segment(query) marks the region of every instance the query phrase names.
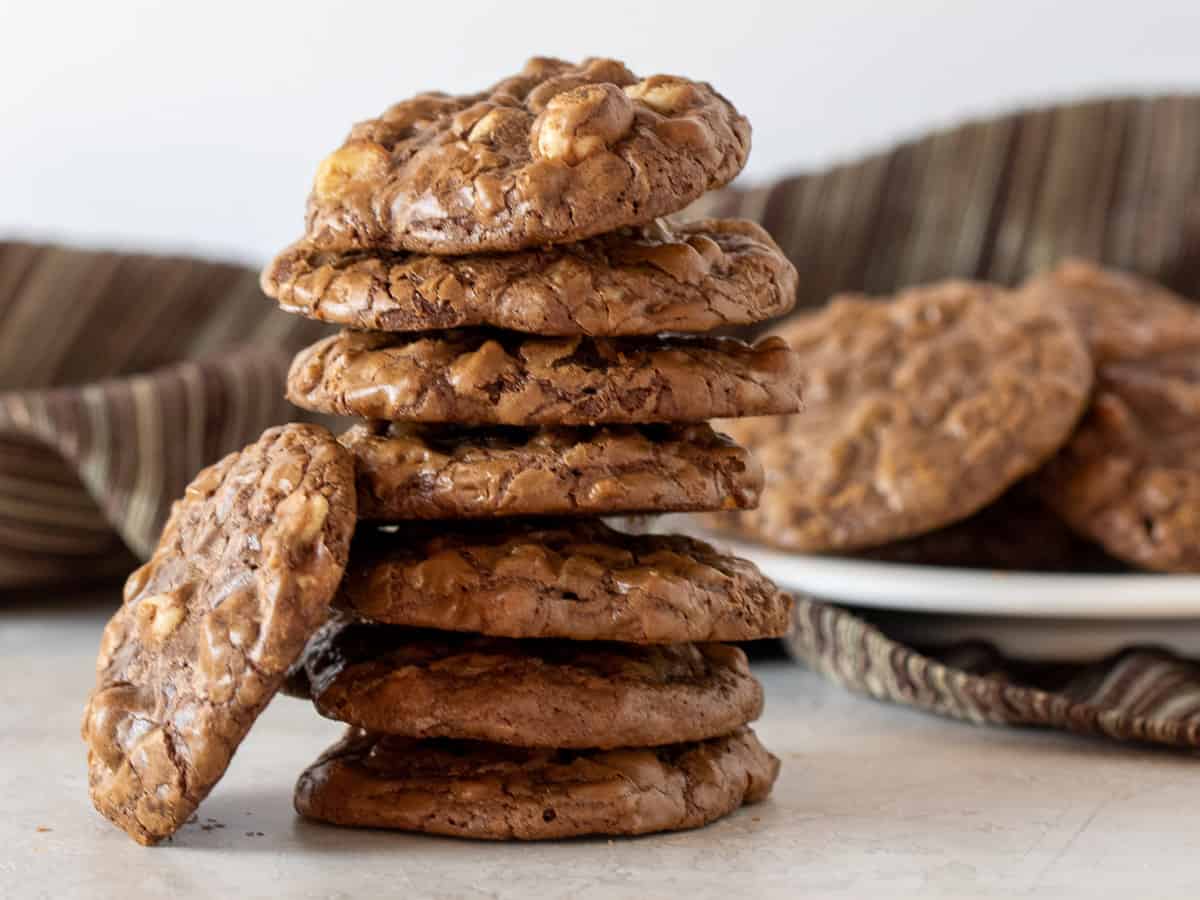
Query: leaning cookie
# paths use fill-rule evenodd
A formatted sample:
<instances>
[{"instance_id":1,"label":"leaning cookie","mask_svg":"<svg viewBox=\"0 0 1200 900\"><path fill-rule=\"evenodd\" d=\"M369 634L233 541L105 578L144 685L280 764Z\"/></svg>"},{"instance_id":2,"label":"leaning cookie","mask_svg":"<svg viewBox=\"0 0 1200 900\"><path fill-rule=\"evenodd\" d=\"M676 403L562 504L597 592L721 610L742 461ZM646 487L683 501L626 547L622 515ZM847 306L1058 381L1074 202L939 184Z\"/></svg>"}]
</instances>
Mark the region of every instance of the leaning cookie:
<instances>
[{"instance_id":1,"label":"leaning cookie","mask_svg":"<svg viewBox=\"0 0 1200 900\"><path fill-rule=\"evenodd\" d=\"M786 313L793 306L797 282L796 270L761 226L745 220L707 220L672 226L662 222L603 235L581 242L542 247L516 253L442 257L373 250L334 253L300 240L279 255L262 274L262 289L286 311L362 330L417 331L473 326L488 326L544 335L648 335L666 332L708 332L719 328L752 324Z\"/></svg>"},{"instance_id":2,"label":"leaning cookie","mask_svg":"<svg viewBox=\"0 0 1200 900\"><path fill-rule=\"evenodd\" d=\"M757 504L763 480L762 468L754 456L706 424L625 426L461 429L443 425L417 425L380 422L353 426L339 438L355 457L359 517L370 520L453 519L548 515L606 515L749 508Z\"/></svg>"},{"instance_id":3,"label":"leaning cookie","mask_svg":"<svg viewBox=\"0 0 1200 900\"><path fill-rule=\"evenodd\" d=\"M673 336L662 338L548 338L480 328L435 333L399 334L346 331L305 348L295 357L286 382L289 401L315 412L404 421L456 423L462 425L573 425L696 422L716 417L795 413L799 408L803 377L795 356L780 338L767 338L753 344L731 338Z\"/></svg>"},{"instance_id":4,"label":"leaning cookie","mask_svg":"<svg viewBox=\"0 0 1200 900\"><path fill-rule=\"evenodd\" d=\"M679 535L626 534L591 518L398 526L387 530L361 529L335 605L368 620L399 625L518 638L553 638L658 643L705 641L744 641L784 636L789 624L790 600L749 562L719 552L706 543Z\"/></svg>"},{"instance_id":5,"label":"leaning cookie","mask_svg":"<svg viewBox=\"0 0 1200 900\"><path fill-rule=\"evenodd\" d=\"M346 563L355 519L352 458L325 429L310 425L290 425L266 431L258 442L202 471L175 505L152 558L126 581L124 602L104 631L97 663L97 681L85 711L82 733L88 747L89 782L95 807L141 844L152 844L176 832L221 777L250 726L275 693L312 633L321 625Z\"/></svg>"},{"instance_id":6,"label":"leaning cookie","mask_svg":"<svg viewBox=\"0 0 1200 900\"><path fill-rule=\"evenodd\" d=\"M705 739L730 732L758 717L763 706L762 688L752 676L742 650L717 643L653 645L555 640L515 640L347 621L341 628L329 628L305 652L306 681L316 708L324 716L373 731L419 738L443 737L490 741L528 747L605 748L658 745Z\"/></svg>"},{"instance_id":7,"label":"leaning cookie","mask_svg":"<svg viewBox=\"0 0 1200 900\"><path fill-rule=\"evenodd\" d=\"M579 64L535 57L518 73L477 94L455 96L430 92L393 105L379 117L355 125L343 146L320 164L308 202L307 236L331 249L385 248L451 255L512 250L582 239L678 212L706 191L726 184L743 168L750 148L750 126L743 117L709 85L662 74L641 80L615 59L589 59Z\"/></svg>"},{"instance_id":8,"label":"leaning cookie","mask_svg":"<svg viewBox=\"0 0 1200 900\"><path fill-rule=\"evenodd\" d=\"M744 728L722 737L650 749L590 750L527 749L480 742L438 740L424 741L378 735L352 728L299 777L295 793L295 809L305 817L344 826L387 828L476 839L541 840L594 835L632 835L697 828L767 797L779 772L779 760L764 749L750 729Z\"/></svg>"},{"instance_id":9,"label":"leaning cookie","mask_svg":"<svg viewBox=\"0 0 1200 900\"><path fill-rule=\"evenodd\" d=\"M856 296L837 298L824 310L792 320L780 333L790 342L809 381L804 415L788 419L738 420L724 424L734 438L760 457L768 476L760 508L719 517L718 525L783 548L811 552L845 551L875 546L937 529L973 514L1052 456L1066 441L1084 409L1092 382L1092 363L1078 330L1063 308L982 284L953 281L908 290L885 303Z\"/></svg>"}]
</instances>

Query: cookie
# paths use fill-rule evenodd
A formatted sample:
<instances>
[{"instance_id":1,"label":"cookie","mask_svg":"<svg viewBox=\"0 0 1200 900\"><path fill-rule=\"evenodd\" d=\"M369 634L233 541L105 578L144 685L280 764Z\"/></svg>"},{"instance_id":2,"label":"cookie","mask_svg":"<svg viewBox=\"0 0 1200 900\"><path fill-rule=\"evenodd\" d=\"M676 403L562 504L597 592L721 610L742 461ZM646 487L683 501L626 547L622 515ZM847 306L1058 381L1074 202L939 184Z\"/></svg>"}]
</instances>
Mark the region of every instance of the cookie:
<instances>
[{"instance_id":1,"label":"cookie","mask_svg":"<svg viewBox=\"0 0 1200 900\"><path fill-rule=\"evenodd\" d=\"M469 429L382 423L354 426L339 438L356 457L359 517L371 520L448 519L536 515L599 515L748 508L757 504L764 474L756 458L708 425L509 428Z\"/></svg>"},{"instance_id":2,"label":"cookie","mask_svg":"<svg viewBox=\"0 0 1200 900\"><path fill-rule=\"evenodd\" d=\"M224 772L236 748L283 681L286 671L323 620L346 563L355 519L352 458L325 429L310 425L290 425L267 430L258 442L202 471L175 505L152 558L126 581L123 603L104 631L97 663L97 681L86 708L82 730L88 748L89 782L95 808L145 845L171 835L189 817Z\"/></svg>"},{"instance_id":3,"label":"cookie","mask_svg":"<svg viewBox=\"0 0 1200 900\"><path fill-rule=\"evenodd\" d=\"M1066 306L1081 329L1098 368L1108 362L1119 362L1152 357L1160 353L1183 352L1200 345L1200 315L1195 304L1155 283L1128 273L1102 268L1086 261L1072 259L1064 262L1051 271L1035 276L1022 285L1021 292L1029 296L1030 302Z\"/></svg>"},{"instance_id":4,"label":"cookie","mask_svg":"<svg viewBox=\"0 0 1200 900\"><path fill-rule=\"evenodd\" d=\"M1172 572L1200 572L1200 307L1142 278L1071 260L1050 273L1032 279L1022 290L1044 303L1066 303L1082 327L1097 361L1097 387L1091 409L1068 445L1042 473L1038 481L1043 497L1079 533L1102 544L1112 555L1142 568Z\"/></svg>"},{"instance_id":5,"label":"cookie","mask_svg":"<svg viewBox=\"0 0 1200 900\"><path fill-rule=\"evenodd\" d=\"M908 290L886 303L855 296L837 298L825 309L790 322L781 332L791 344L809 381L804 415L785 420L767 419L728 423L730 434L759 456L768 474L761 507L722 518L719 524L783 548L808 552L845 551L875 546L937 529L973 514L1048 459L1065 442L1084 409L1092 382L1092 366L1083 340L1064 309L982 284L952 281Z\"/></svg>"},{"instance_id":6,"label":"cookie","mask_svg":"<svg viewBox=\"0 0 1200 900\"><path fill-rule=\"evenodd\" d=\"M703 641L741 641L784 636L789 626L790 599L765 578L752 563L720 553L701 541L678 535L625 534L593 519L465 523L360 531L336 604L368 620L408 626L518 638L556 638L656 643Z\"/></svg>"},{"instance_id":7,"label":"cookie","mask_svg":"<svg viewBox=\"0 0 1200 900\"><path fill-rule=\"evenodd\" d=\"M643 645L555 640L519 640L351 622L326 633L306 651L305 666L314 703L322 715L373 731L419 738L444 737L489 741L530 747L603 748L658 745L703 739L730 732L759 716L764 698L741 649L721 644Z\"/></svg>"},{"instance_id":8,"label":"cookie","mask_svg":"<svg viewBox=\"0 0 1200 900\"><path fill-rule=\"evenodd\" d=\"M795 357L780 338L767 338L752 345L732 338L547 338L487 330L463 330L424 334L343 331L302 350L294 359L287 381L287 396L295 404L311 411L379 419L483 425L590 425L600 423L696 422L715 417L792 413L800 408L801 373Z\"/></svg>"},{"instance_id":9,"label":"cookie","mask_svg":"<svg viewBox=\"0 0 1200 900\"><path fill-rule=\"evenodd\" d=\"M996 501L968 518L932 532L862 551L859 556L881 561L907 564L1009 571L1063 572L1112 572L1121 570L1121 564L1104 553L1099 546L1081 537L1039 499L1027 480L1022 482Z\"/></svg>"},{"instance_id":10,"label":"cookie","mask_svg":"<svg viewBox=\"0 0 1200 900\"><path fill-rule=\"evenodd\" d=\"M750 126L734 107L708 85L662 74L641 80L615 59L589 59L579 64L535 57L518 73L477 94L458 96L430 92L393 105L379 117L355 124L343 146L320 163L308 202L307 236L329 249L386 248L450 255L512 250L584 239L679 211L708 190L727 184L744 166L750 147Z\"/></svg>"},{"instance_id":11,"label":"cookie","mask_svg":"<svg viewBox=\"0 0 1200 900\"><path fill-rule=\"evenodd\" d=\"M699 827L767 797L779 772L779 760L762 747L750 729L711 739L650 749L590 750L525 749L488 743L442 740L424 741L377 735L353 728L301 775L296 786L295 807L302 816L339 825L387 828L477 839L540 840L595 835L634 835Z\"/></svg>"},{"instance_id":12,"label":"cookie","mask_svg":"<svg viewBox=\"0 0 1200 900\"><path fill-rule=\"evenodd\" d=\"M788 312L794 304L797 272L763 228L747 220L708 220L672 226L662 222L603 235L583 242L546 246L510 254L444 257L371 250L340 253L324 250L308 241L300 241L281 253L262 274L263 291L287 311L358 329L407 332L473 326L487 326L551 336L653 335L663 332L706 332L725 327L753 324Z\"/></svg>"},{"instance_id":13,"label":"cookie","mask_svg":"<svg viewBox=\"0 0 1200 900\"><path fill-rule=\"evenodd\" d=\"M1157 571L1200 573L1200 344L1164 353L1150 359L1106 363L1099 368L1096 396L1086 418L1065 449L1040 473L1039 482L1045 500L1078 532L1100 543L1109 553L1136 566Z\"/></svg>"}]
</instances>

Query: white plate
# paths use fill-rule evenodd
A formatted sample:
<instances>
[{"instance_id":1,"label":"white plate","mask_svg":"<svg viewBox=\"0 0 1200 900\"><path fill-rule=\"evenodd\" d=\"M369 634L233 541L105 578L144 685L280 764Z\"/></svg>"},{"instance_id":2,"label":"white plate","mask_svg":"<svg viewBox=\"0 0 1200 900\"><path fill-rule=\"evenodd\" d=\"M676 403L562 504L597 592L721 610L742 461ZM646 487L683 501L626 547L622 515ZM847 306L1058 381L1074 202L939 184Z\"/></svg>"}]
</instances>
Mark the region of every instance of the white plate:
<instances>
[{"instance_id":1,"label":"white plate","mask_svg":"<svg viewBox=\"0 0 1200 900\"><path fill-rule=\"evenodd\" d=\"M1188 656L1200 657L1200 576L1137 574L1048 574L933 567L780 552L699 529L693 522L673 517L663 530L683 530L750 560L782 588L832 602L889 612L872 616L893 638L938 643L973 638L991 641L1003 651L1030 659L1092 659L1134 644L1158 644Z\"/></svg>"}]
</instances>

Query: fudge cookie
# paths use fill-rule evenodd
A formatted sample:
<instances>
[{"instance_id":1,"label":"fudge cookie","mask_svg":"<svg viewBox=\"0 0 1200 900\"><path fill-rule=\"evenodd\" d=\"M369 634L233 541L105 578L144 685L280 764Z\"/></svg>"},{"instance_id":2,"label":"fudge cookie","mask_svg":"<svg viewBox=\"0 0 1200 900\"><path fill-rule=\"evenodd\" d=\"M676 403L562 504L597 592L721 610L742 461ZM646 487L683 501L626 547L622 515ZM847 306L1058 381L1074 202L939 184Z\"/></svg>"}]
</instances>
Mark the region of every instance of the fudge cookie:
<instances>
[{"instance_id":1,"label":"fudge cookie","mask_svg":"<svg viewBox=\"0 0 1200 900\"><path fill-rule=\"evenodd\" d=\"M1097 369L1108 362L1119 362L1152 357L1158 354L1191 349L1200 346L1200 312L1195 304L1152 282L1127 273L1105 269L1081 260L1067 260L1052 271L1031 278L1020 288L1033 302L1048 305L1065 305L1081 328Z\"/></svg>"},{"instance_id":2,"label":"fudge cookie","mask_svg":"<svg viewBox=\"0 0 1200 900\"><path fill-rule=\"evenodd\" d=\"M745 220L708 220L672 226L662 222L603 235L581 242L544 247L511 254L456 257L421 256L377 250L336 253L303 240L284 251L262 274L263 291L287 311L363 330L418 331L470 326L489 326L545 335L649 335L664 332L706 332L724 327L751 324L784 314L793 307L798 273L761 226Z\"/></svg>"},{"instance_id":3,"label":"fudge cookie","mask_svg":"<svg viewBox=\"0 0 1200 900\"><path fill-rule=\"evenodd\" d=\"M1200 342L1146 359L1101 365L1095 397L1086 418L1065 449L1038 476L1043 496L1078 532L1098 542L1113 555L1143 568L1171 572L1200 572Z\"/></svg>"},{"instance_id":4,"label":"fudge cookie","mask_svg":"<svg viewBox=\"0 0 1200 900\"><path fill-rule=\"evenodd\" d=\"M752 563L720 553L705 543L679 535L625 534L593 518L558 521L532 521L401 527L359 533L336 604L369 620L400 625L510 637L539 637L655 643L751 640L785 635L789 623L790 601Z\"/></svg>"},{"instance_id":5,"label":"fudge cookie","mask_svg":"<svg viewBox=\"0 0 1200 900\"><path fill-rule=\"evenodd\" d=\"M1123 567L1094 543L1083 538L1038 498L1028 481L1023 481L1001 498L966 519L935 531L867 550L857 555L875 560L908 564L1015 571L1067 572L1117 572Z\"/></svg>"},{"instance_id":6,"label":"fudge cookie","mask_svg":"<svg viewBox=\"0 0 1200 900\"><path fill-rule=\"evenodd\" d=\"M516 640L351 622L309 645L305 665L314 703L322 715L374 731L413 737L451 737L536 747L603 748L658 745L703 739L730 732L760 715L764 697L741 649L721 644L642 645L552 640Z\"/></svg>"},{"instance_id":7,"label":"fudge cookie","mask_svg":"<svg viewBox=\"0 0 1200 900\"><path fill-rule=\"evenodd\" d=\"M598 423L695 422L715 417L793 413L800 408L801 377L797 359L780 338L767 338L753 345L731 338L546 338L491 330L463 330L424 334L343 331L302 350L294 359L287 381L287 396L294 404L313 411L380 419L484 425L589 425Z\"/></svg>"},{"instance_id":8,"label":"fudge cookie","mask_svg":"<svg viewBox=\"0 0 1200 900\"><path fill-rule=\"evenodd\" d=\"M723 524L780 547L810 552L865 548L932 530L973 514L1050 457L1066 440L1085 406L1093 377L1087 349L1065 310L981 284L948 282L907 290L888 303L853 297L836 298L826 309L790 322L782 333L792 345L810 382L804 416L728 423L731 435L760 457L769 478L760 508L723 519Z\"/></svg>"},{"instance_id":9,"label":"fudge cookie","mask_svg":"<svg viewBox=\"0 0 1200 900\"><path fill-rule=\"evenodd\" d=\"M346 562L355 519L352 459L326 430L309 424L269 429L258 442L202 471L175 505L152 558L126 581L124 603L105 628L97 664L97 683L86 707L82 732L87 745L91 794L96 808L142 844L153 844L182 826L224 772L239 743L283 681L285 673L324 618Z\"/></svg>"},{"instance_id":10,"label":"fudge cookie","mask_svg":"<svg viewBox=\"0 0 1200 900\"><path fill-rule=\"evenodd\" d=\"M654 425L634 426L463 429L382 422L351 427L339 440L356 456L359 517L367 520L452 519L525 515L598 515L749 508L757 504L763 478L761 466L752 455L706 424L675 426Z\"/></svg>"},{"instance_id":11,"label":"fudge cookie","mask_svg":"<svg viewBox=\"0 0 1200 900\"><path fill-rule=\"evenodd\" d=\"M339 825L388 828L478 839L541 840L593 835L634 835L699 827L767 797L779 772L779 760L763 748L752 731L745 728L710 740L647 749L593 750L525 749L489 743L441 740L423 741L372 734L353 728L301 775L296 786L295 807L301 815Z\"/></svg>"},{"instance_id":12,"label":"fudge cookie","mask_svg":"<svg viewBox=\"0 0 1200 900\"><path fill-rule=\"evenodd\" d=\"M1087 416L1067 446L1038 479L1044 497L1078 532L1102 544L1110 553L1139 567L1167 571L1200 571L1200 405L1200 308L1163 288L1144 279L1071 260L1050 273L1031 279L1022 290L1045 303L1065 303L1081 325L1097 363L1097 392Z\"/></svg>"},{"instance_id":13,"label":"fudge cookie","mask_svg":"<svg viewBox=\"0 0 1200 900\"><path fill-rule=\"evenodd\" d=\"M705 192L728 183L744 166L750 147L749 123L709 85L663 74L640 79L614 59L589 59L578 65L535 57L518 73L477 94L457 96L429 92L391 106L381 117L356 124L343 145L320 164L308 202L307 234L320 244L336 249L378 247L452 255L511 250L580 239L649 221L682 209Z\"/></svg>"}]
</instances>

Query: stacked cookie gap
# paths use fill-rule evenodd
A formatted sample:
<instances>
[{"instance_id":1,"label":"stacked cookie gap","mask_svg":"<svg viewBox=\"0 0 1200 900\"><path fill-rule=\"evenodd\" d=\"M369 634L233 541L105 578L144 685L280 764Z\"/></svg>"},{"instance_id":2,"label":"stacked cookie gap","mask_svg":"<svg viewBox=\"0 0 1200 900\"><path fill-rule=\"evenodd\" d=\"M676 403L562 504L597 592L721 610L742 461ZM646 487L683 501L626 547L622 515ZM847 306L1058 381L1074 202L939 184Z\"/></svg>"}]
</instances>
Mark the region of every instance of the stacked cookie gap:
<instances>
[{"instance_id":1,"label":"stacked cookie gap","mask_svg":"<svg viewBox=\"0 0 1200 900\"><path fill-rule=\"evenodd\" d=\"M295 805L306 816L342 825L389 827L472 837L536 839L591 834L633 834L700 826L768 794L779 767L748 727L762 710L762 690L734 642L783 635L790 601L751 565L687 536L627 533L603 521L605 516L751 508L758 500L763 471L745 450L707 424L709 419L793 413L800 403L797 358L778 337L750 343L710 332L758 323L791 309L797 274L768 235L753 223L721 219L670 225L662 219L738 173L749 150L749 124L708 85L668 76L639 79L618 62L533 60L520 73L475 96L420 95L359 126L319 170L309 202L306 237L283 252L263 274L263 289L285 309L346 328L298 354L288 378L288 397L306 410L362 418L340 438L355 459L358 526L331 620L310 643L288 684L350 730L299 778Z\"/></svg>"}]
</instances>

